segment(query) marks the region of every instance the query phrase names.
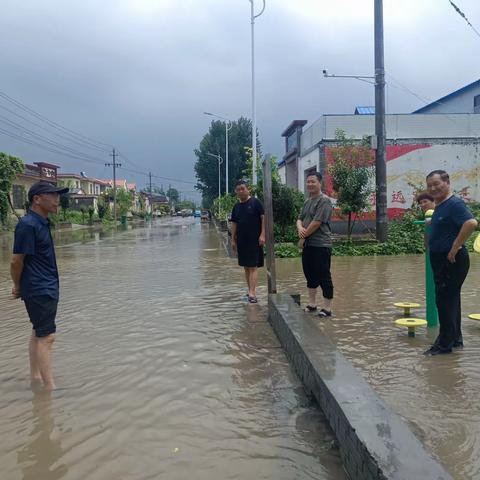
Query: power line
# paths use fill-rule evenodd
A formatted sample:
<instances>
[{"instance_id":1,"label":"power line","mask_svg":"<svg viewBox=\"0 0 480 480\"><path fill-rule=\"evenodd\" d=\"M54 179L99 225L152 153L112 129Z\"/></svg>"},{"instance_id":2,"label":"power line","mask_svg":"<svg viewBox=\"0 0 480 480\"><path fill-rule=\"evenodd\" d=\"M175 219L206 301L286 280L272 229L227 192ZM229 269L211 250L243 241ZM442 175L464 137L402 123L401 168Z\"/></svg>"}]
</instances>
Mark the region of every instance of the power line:
<instances>
[{"instance_id":1,"label":"power line","mask_svg":"<svg viewBox=\"0 0 480 480\"><path fill-rule=\"evenodd\" d=\"M58 129L73 137L82 141L94 147L101 148L100 146L112 148L112 146L109 144L95 140L91 138L81 134L61 125L54 121L30 108L19 101L8 95L4 92L0 91L0 97L14 105L21 110L26 112L35 117L45 122L54 128ZM104 150L107 152L110 150Z\"/></svg>"},{"instance_id":2,"label":"power line","mask_svg":"<svg viewBox=\"0 0 480 480\"><path fill-rule=\"evenodd\" d=\"M97 161L90 160L84 157L58 150L41 144L32 140L28 139L4 129L0 128L0 133L18 141L32 145L55 154L84 161L89 163L93 163L99 165Z\"/></svg>"},{"instance_id":3,"label":"power line","mask_svg":"<svg viewBox=\"0 0 480 480\"><path fill-rule=\"evenodd\" d=\"M84 153L74 149L66 145L61 144L49 138L39 134L17 123L10 120L2 115L0 115L0 121L16 129L33 137L38 141L44 142L56 148L64 150L68 153L72 153L78 156L84 157L90 159L88 160L96 161L100 163L103 161L97 157L94 157L89 154Z\"/></svg>"},{"instance_id":4,"label":"power line","mask_svg":"<svg viewBox=\"0 0 480 480\"><path fill-rule=\"evenodd\" d=\"M153 174L151 174L151 178L156 178L164 180L167 180L178 183L182 183L186 184L197 185L197 183L195 182L188 181L174 178L166 177ZM122 168L123 171L126 171L132 173L149 177L150 173L131 169L127 168Z\"/></svg>"},{"instance_id":5,"label":"power line","mask_svg":"<svg viewBox=\"0 0 480 480\"><path fill-rule=\"evenodd\" d=\"M76 144L80 146L89 148L106 153L108 153L108 150L95 146L91 146L87 143L79 141L51 130L40 124L35 122L20 114L0 104L0 108L39 128L44 131L56 136L65 140Z\"/></svg>"},{"instance_id":6,"label":"power line","mask_svg":"<svg viewBox=\"0 0 480 480\"><path fill-rule=\"evenodd\" d=\"M20 134L11 131L4 128L0 128L0 134L7 136L15 140L37 147L54 154L64 156L93 164L104 165L103 160L90 154L75 149L70 146L60 143L49 137L40 134L0 114L0 122L1 122L21 132ZM113 147L110 144L93 139L61 125L29 107L21 102L15 99L4 92L0 91L0 97L13 105L20 110L46 123L52 129L63 133L59 133L50 130L44 126L0 104L0 108L43 130L52 135L59 137L68 142L71 142L83 147L92 149L109 154L110 150L104 147ZM154 178L180 183L195 185L197 183L170 177L166 177L140 171L142 167L137 164L128 158L125 154L116 152L114 156L120 156L139 170L124 168L122 169L132 173ZM32 138L25 138L25 134Z\"/></svg>"},{"instance_id":7,"label":"power line","mask_svg":"<svg viewBox=\"0 0 480 480\"><path fill-rule=\"evenodd\" d=\"M468 19L464 13L460 9L452 0L448 0L451 5L456 11L466 22L469 25L479 38L480 38L480 33L472 24Z\"/></svg>"}]
</instances>

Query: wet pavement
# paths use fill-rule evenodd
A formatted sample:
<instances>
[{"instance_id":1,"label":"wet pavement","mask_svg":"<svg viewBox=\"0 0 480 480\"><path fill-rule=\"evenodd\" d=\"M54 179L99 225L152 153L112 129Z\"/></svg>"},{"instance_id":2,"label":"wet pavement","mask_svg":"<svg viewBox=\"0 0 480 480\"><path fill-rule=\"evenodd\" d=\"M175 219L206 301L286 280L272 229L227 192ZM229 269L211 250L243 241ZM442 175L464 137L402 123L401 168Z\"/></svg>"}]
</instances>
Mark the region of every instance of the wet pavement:
<instances>
[{"instance_id":1,"label":"wet pavement","mask_svg":"<svg viewBox=\"0 0 480 480\"><path fill-rule=\"evenodd\" d=\"M232 259L227 259L218 236L212 227L187 219L173 219L116 234L85 230L59 233L57 254L61 277L61 299L58 318L58 337L55 346L55 371L59 390L51 395L29 389L27 343L30 329L22 302L10 299L8 268L10 241L5 237L0 238L0 312L0 463L2 480L67 480L220 479L300 479L345 480L336 444L322 414L312 405L289 366L277 340L266 321L265 287L260 288L261 304L248 306L243 296L245 290L243 274ZM298 262L285 262L284 274L298 279Z\"/></svg>"},{"instance_id":2,"label":"wet pavement","mask_svg":"<svg viewBox=\"0 0 480 480\"><path fill-rule=\"evenodd\" d=\"M433 453L456 480L479 480L480 474L480 323L467 318L468 313L480 313L480 255L471 253L471 267L462 295L464 349L445 356L425 357L421 354L436 338L437 330L419 329L415 338L409 338L405 330L394 326L394 320L403 316L393 306L393 302L410 301L425 305L422 256L376 257L334 257L332 266L335 288L334 318L326 320L312 316L312 320L337 346L353 364L387 404L404 418L427 449ZM280 292L301 292L303 300L307 299L304 280L298 258L277 261L278 288ZM425 319L425 310L421 308L412 313Z\"/></svg>"}]
</instances>

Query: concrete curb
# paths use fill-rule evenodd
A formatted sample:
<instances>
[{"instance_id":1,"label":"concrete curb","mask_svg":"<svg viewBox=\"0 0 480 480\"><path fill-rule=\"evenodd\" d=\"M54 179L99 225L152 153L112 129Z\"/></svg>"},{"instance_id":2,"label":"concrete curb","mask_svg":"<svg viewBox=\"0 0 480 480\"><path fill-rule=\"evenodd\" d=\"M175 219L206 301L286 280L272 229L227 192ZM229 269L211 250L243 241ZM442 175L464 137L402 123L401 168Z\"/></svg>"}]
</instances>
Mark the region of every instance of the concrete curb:
<instances>
[{"instance_id":1,"label":"concrete curb","mask_svg":"<svg viewBox=\"0 0 480 480\"><path fill-rule=\"evenodd\" d=\"M290 295L282 294L269 295L268 318L288 357L308 392L312 394L325 414L337 438L344 466L352 480L451 480L453 479L423 446L410 430L406 423L385 404L357 371L316 326L313 319L304 314Z\"/></svg>"}]
</instances>

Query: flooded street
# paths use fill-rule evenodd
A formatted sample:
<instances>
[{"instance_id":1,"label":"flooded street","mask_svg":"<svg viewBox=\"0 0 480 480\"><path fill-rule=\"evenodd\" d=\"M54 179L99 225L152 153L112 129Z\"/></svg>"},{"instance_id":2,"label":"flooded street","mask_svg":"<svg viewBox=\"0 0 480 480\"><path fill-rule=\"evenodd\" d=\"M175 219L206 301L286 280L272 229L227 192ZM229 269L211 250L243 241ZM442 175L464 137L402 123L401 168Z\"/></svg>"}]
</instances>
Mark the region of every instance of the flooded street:
<instances>
[{"instance_id":1,"label":"flooded street","mask_svg":"<svg viewBox=\"0 0 480 480\"><path fill-rule=\"evenodd\" d=\"M62 282L54 360L58 390L51 395L32 392L28 384L27 340L31 329L22 303L9 298L9 243L4 236L0 256L0 277L3 287L0 294L0 459L2 480L56 480L237 479L301 479L344 480L345 476L331 430L326 426L324 416L309 402L266 320L266 290L260 288L261 304L249 306L242 296L245 291L243 274L233 259L228 259L213 227L184 219L173 219L142 228L114 233L75 232L75 243L68 244L70 233L61 233L57 253ZM286 262L286 271L298 269L299 264Z\"/></svg>"},{"instance_id":2,"label":"flooded street","mask_svg":"<svg viewBox=\"0 0 480 480\"><path fill-rule=\"evenodd\" d=\"M425 357L421 354L436 339L437 329L419 329L415 338L409 338L404 330L394 326L394 319L401 317L400 311L393 307L393 302L412 301L425 305L422 256L381 257L334 257L332 268L335 286L334 318L328 320L312 319L334 342L386 402L407 421L415 434L457 480L479 480L480 474L480 323L467 318L468 313L480 313L480 255L471 253L471 269L463 288L462 301L464 348L449 355L437 357ZM306 301L305 283L298 259L277 260L277 273L280 277L279 290L285 292L299 291L302 297ZM414 316L425 318L425 309L421 308L413 312Z\"/></svg>"}]
</instances>

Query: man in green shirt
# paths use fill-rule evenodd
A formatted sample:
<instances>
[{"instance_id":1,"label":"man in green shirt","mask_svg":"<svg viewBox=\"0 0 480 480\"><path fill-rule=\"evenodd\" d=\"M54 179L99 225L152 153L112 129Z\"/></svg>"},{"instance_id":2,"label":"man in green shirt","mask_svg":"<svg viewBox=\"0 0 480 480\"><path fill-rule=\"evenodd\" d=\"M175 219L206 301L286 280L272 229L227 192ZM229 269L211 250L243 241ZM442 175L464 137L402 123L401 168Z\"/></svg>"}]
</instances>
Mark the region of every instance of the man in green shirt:
<instances>
[{"instance_id":1,"label":"man in green shirt","mask_svg":"<svg viewBox=\"0 0 480 480\"><path fill-rule=\"evenodd\" d=\"M304 205L297 221L297 229L300 240L299 244L302 249L302 263L304 274L306 278L309 297L309 302L304 311L310 312L318 310L316 300L318 286L322 289L324 304L318 313L320 317L330 317L332 313L333 286L330 269L331 265L331 258L332 242L330 224L332 212L332 205L330 199L321 193L322 177L320 173L316 172L307 176L306 185L309 198Z\"/></svg>"}]
</instances>

